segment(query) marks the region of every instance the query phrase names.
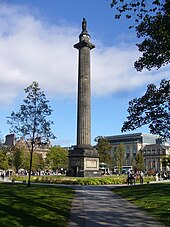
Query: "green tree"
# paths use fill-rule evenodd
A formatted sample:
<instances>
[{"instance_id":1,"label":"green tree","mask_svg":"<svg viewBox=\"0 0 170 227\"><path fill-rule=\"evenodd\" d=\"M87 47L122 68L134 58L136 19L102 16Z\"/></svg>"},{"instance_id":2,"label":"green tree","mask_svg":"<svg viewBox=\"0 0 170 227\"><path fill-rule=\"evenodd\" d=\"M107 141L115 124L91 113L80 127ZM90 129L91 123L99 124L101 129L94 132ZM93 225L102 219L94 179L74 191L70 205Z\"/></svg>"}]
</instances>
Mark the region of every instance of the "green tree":
<instances>
[{"instance_id":1,"label":"green tree","mask_svg":"<svg viewBox=\"0 0 170 227\"><path fill-rule=\"evenodd\" d=\"M112 146L106 138L101 136L99 136L95 138L95 142L97 142L96 149L98 150L99 158L100 162L103 162L107 164L111 167L112 163L111 151L112 147Z\"/></svg>"},{"instance_id":2,"label":"green tree","mask_svg":"<svg viewBox=\"0 0 170 227\"><path fill-rule=\"evenodd\" d=\"M22 168L26 170L29 170L30 164L30 153L29 152L25 150L24 154L24 158ZM32 166L34 165L33 162L34 158L34 154L33 152L32 159ZM33 170L33 166L32 168L31 166L31 170Z\"/></svg>"},{"instance_id":3,"label":"green tree","mask_svg":"<svg viewBox=\"0 0 170 227\"><path fill-rule=\"evenodd\" d=\"M17 173L19 169L22 168L23 168L23 164L25 159L24 158L24 150L21 148L15 148L12 152L12 157L13 155L12 160L12 164L16 171Z\"/></svg>"},{"instance_id":4,"label":"green tree","mask_svg":"<svg viewBox=\"0 0 170 227\"><path fill-rule=\"evenodd\" d=\"M139 151L136 155L135 161L135 165L133 167L134 170L137 171L143 171L144 169L144 157L143 156Z\"/></svg>"},{"instance_id":5,"label":"green tree","mask_svg":"<svg viewBox=\"0 0 170 227\"><path fill-rule=\"evenodd\" d=\"M150 129L150 133L153 134L159 135L164 138L170 138L170 98L169 100L170 94L170 85L169 81L163 80L162 80L159 88L155 87L157 86L153 84L148 85L146 93L140 98L136 98L130 101L128 110L129 116L127 117L127 121L123 122L122 132L124 132L128 130L133 130L142 126L143 125L148 124Z\"/></svg>"},{"instance_id":6,"label":"green tree","mask_svg":"<svg viewBox=\"0 0 170 227\"><path fill-rule=\"evenodd\" d=\"M127 19L134 20L133 25L129 28L135 27L136 33L138 38L143 39L143 41L137 44L138 49L143 55L134 63L135 67L138 71L142 71L145 68L150 70L154 67L158 69L162 66L167 65L170 61L170 28L169 30L170 24L170 0L154 0L150 1L144 0L135 0L131 1L125 0L112 0L111 7L115 8L115 18L118 19L124 14Z\"/></svg>"},{"instance_id":7,"label":"green tree","mask_svg":"<svg viewBox=\"0 0 170 227\"><path fill-rule=\"evenodd\" d=\"M7 170L9 167L9 162L7 152L3 150L0 150L0 169Z\"/></svg>"},{"instance_id":8,"label":"green tree","mask_svg":"<svg viewBox=\"0 0 170 227\"><path fill-rule=\"evenodd\" d=\"M35 152L34 152L33 156L33 160L32 169L34 172L38 172L42 170L44 170L45 166L45 162L42 156L42 154Z\"/></svg>"},{"instance_id":9,"label":"green tree","mask_svg":"<svg viewBox=\"0 0 170 227\"><path fill-rule=\"evenodd\" d=\"M17 173L19 169L22 168L26 170L30 169L29 168L30 158L29 152L26 150L22 148L16 148L14 152L13 153L13 166L16 170ZM38 172L44 169L45 167L45 163L43 159L41 154L36 152L34 152L32 158L32 172Z\"/></svg>"},{"instance_id":10,"label":"green tree","mask_svg":"<svg viewBox=\"0 0 170 227\"><path fill-rule=\"evenodd\" d=\"M19 136L22 136L27 142L28 148L30 151L30 160L29 171L28 188L30 185L30 179L32 168L32 163L33 153L37 145L41 144L40 143L44 143L44 144L48 142L50 138L55 138L55 137L51 131L51 124L53 124L53 122L49 120L47 120L47 117L51 115L52 111L51 107L48 104L49 101L47 100L43 91L41 91L37 82L33 82L32 84L25 89L26 97L23 101L24 104L21 105L20 108L19 112L15 113L14 110L8 118L9 120L6 122L11 125L10 133L11 132L12 132ZM40 141L39 137L40 139L41 137L41 142Z\"/></svg>"},{"instance_id":11,"label":"green tree","mask_svg":"<svg viewBox=\"0 0 170 227\"><path fill-rule=\"evenodd\" d=\"M134 27L138 38L143 41L141 43L137 43L138 50L143 54L134 64L136 70L141 71L145 68L150 70L154 68L158 69L170 63L170 1L168 0L154 0L150 1L144 0L112 0L111 7L115 8L115 18L119 20L123 14L126 18L132 20L130 28ZM150 132L154 134L158 134L164 138L167 136L169 139L169 122L167 116L167 107L170 91L169 84L169 80L165 80L160 83L160 89L162 89L162 94L160 90L159 95L156 95L155 91L156 89L154 84L148 85L148 89L146 95L141 98L133 100L129 102L129 107L128 112L130 113L129 120L124 123L122 131L128 130L132 130L141 126L145 124L149 124ZM149 96L149 101L144 100L148 94ZM155 108L151 110L151 105L150 100ZM132 125L130 122L130 117L132 121ZM141 99L143 102L140 106ZM160 99L154 99L155 97ZM142 108L143 103L144 107Z\"/></svg>"},{"instance_id":12,"label":"green tree","mask_svg":"<svg viewBox=\"0 0 170 227\"><path fill-rule=\"evenodd\" d=\"M170 155L166 155L168 156L163 156L161 157L162 161L162 165L165 166L166 166L170 167Z\"/></svg>"},{"instance_id":13,"label":"green tree","mask_svg":"<svg viewBox=\"0 0 170 227\"><path fill-rule=\"evenodd\" d=\"M68 152L67 150L63 148L58 145L59 146L55 146L51 148L50 148L46 156L46 166L50 167L53 171L55 171L61 168L65 168L65 170L68 166Z\"/></svg>"},{"instance_id":14,"label":"green tree","mask_svg":"<svg viewBox=\"0 0 170 227\"><path fill-rule=\"evenodd\" d=\"M117 164L119 175L122 171L122 167L124 163L125 153L125 148L123 144L121 144L123 143L119 144L117 148L114 150L114 154L113 155L116 162L116 166Z\"/></svg>"}]
</instances>

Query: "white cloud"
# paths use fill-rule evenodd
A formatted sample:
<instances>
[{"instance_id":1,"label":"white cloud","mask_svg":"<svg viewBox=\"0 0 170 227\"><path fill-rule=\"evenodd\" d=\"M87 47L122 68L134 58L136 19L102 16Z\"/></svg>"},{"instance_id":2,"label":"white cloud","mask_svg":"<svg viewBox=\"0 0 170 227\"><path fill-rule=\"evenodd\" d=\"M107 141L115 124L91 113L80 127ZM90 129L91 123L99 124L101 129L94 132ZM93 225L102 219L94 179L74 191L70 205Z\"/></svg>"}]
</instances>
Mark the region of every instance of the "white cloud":
<instances>
[{"instance_id":1,"label":"white cloud","mask_svg":"<svg viewBox=\"0 0 170 227\"><path fill-rule=\"evenodd\" d=\"M34 81L39 82L42 89L56 97L69 97L76 93L77 71L77 59L78 52L72 47L78 40L78 36L80 32L79 28L72 27L66 24L62 26L52 25L46 23L26 8L1 4L0 9L0 88L1 92L0 103L2 104L12 102L22 90ZM114 92L125 91L136 88L153 80L153 77L151 73L142 73L140 76L133 68L133 62L137 57L137 53L134 48L122 46L116 47L107 47L99 45L92 52L92 72L93 94L98 95L106 95L111 94ZM158 75L157 79L162 77Z\"/></svg>"},{"instance_id":2,"label":"white cloud","mask_svg":"<svg viewBox=\"0 0 170 227\"><path fill-rule=\"evenodd\" d=\"M94 63L92 72L93 86L93 90L95 95L101 95L99 96L107 95L118 92L129 91L150 83L153 83L163 78L168 78L170 70L167 66L165 70L162 69L158 71L156 70L150 72L145 69L142 73L135 70L133 64L135 60L139 58L139 53L133 48L135 47L121 45L123 46L117 46L98 49L94 55L93 60Z\"/></svg>"}]
</instances>

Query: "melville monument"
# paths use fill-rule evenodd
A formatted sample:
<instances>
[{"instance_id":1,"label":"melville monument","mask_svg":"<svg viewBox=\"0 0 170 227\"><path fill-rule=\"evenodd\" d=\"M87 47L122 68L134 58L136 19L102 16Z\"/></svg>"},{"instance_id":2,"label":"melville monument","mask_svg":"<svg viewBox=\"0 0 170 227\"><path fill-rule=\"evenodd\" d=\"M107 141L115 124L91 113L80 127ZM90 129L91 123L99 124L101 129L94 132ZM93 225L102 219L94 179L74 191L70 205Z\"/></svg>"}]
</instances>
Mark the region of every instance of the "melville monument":
<instances>
[{"instance_id":1,"label":"melville monument","mask_svg":"<svg viewBox=\"0 0 170 227\"><path fill-rule=\"evenodd\" d=\"M78 89L77 112L77 143L72 150L69 150L69 156L68 154L69 162L68 175L72 176L85 177L91 177L100 176L99 165L99 158L97 150L91 146L91 97L90 64L90 51L96 46L90 42L90 36L87 30L87 21L83 17L82 26L82 31L79 37L79 42L73 46L78 49L79 53L78 70Z\"/></svg>"}]
</instances>

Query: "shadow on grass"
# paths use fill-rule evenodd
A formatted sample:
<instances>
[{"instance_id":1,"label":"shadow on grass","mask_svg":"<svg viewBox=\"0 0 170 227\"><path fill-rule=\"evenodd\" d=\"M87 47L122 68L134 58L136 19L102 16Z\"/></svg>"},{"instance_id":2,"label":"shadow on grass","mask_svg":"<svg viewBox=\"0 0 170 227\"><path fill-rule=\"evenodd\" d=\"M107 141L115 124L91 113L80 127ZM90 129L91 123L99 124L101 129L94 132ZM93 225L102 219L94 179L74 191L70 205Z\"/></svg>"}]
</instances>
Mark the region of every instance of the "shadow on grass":
<instances>
[{"instance_id":1,"label":"shadow on grass","mask_svg":"<svg viewBox=\"0 0 170 227\"><path fill-rule=\"evenodd\" d=\"M5 184L1 183L0 186L0 225L1 227L30 226L43 226L47 227L58 226L66 226L69 216L70 211L71 203L74 193L72 189L66 188L60 188L48 186L31 186L29 189L26 185L16 184Z\"/></svg>"},{"instance_id":2,"label":"shadow on grass","mask_svg":"<svg viewBox=\"0 0 170 227\"><path fill-rule=\"evenodd\" d=\"M134 186L117 188L114 188L113 191L114 192L120 195L124 198L129 200L131 202L144 210L150 214L158 220L168 226L170 226L170 183L158 183L156 184L138 185Z\"/></svg>"}]
</instances>

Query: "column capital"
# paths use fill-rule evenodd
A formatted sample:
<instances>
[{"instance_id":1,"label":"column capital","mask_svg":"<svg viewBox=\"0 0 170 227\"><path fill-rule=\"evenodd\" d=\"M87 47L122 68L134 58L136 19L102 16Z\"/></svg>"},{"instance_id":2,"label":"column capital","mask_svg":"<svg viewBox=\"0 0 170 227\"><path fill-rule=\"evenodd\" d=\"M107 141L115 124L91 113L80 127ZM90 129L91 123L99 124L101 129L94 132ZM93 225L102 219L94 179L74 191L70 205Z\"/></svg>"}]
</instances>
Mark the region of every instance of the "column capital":
<instances>
[{"instance_id":1,"label":"column capital","mask_svg":"<svg viewBox=\"0 0 170 227\"><path fill-rule=\"evenodd\" d=\"M95 45L88 41L84 40L83 40L78 43L74 45L74 48L78 49L78 50L84 47L89 47L91 49L95 48Z\"/></svg>"}]
</instances>

